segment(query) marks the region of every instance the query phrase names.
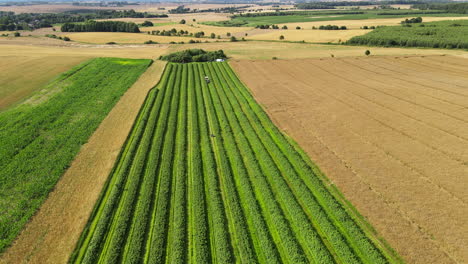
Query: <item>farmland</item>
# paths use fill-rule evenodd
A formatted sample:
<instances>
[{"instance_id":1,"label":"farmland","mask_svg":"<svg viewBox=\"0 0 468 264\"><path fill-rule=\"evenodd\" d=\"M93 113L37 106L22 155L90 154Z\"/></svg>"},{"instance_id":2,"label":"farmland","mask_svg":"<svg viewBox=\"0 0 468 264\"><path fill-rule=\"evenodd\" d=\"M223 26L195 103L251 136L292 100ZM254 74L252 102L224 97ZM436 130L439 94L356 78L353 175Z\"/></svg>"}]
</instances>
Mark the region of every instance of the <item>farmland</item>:
<instances>
[{"instance_id":1,"label":"farmland","mask_svg":"<svg viewBox=\"0 0 468 264\"><path fill-rule=\"evenodd\" d=\"M365 35L352 38L347 42L350 44L354 44L376 46L396 46L419 47L444 48L453 49L453 48L462 49L468 49L468 20L453 20L451 21L446 21L416 24L410 27L402 26L385 27L379 28Z\"/></svg>"},{"instance_id":2,"label":"farmland","mask_svg":"<svg viewBox=\"0 0 468 264\"><path fill-rule=\"evenodd\" d=\"M343 202L334 190L330 189L321 174L296 144L278 130L226 63L193 63L189 64L169 64L158 86L149 93L133 129L124 147L98 203L71 259L72 263L127 262L162 262L231 263L235 262L254 263L280 263L284 262L303 263L331 263L335 261L349 263L385 263L395 261L393 254L378 240L353 209ZM203 76L209 76L210 82L206 83Z\"/></svg>"},{"instance_id":3,"label":"farmland","mask_svg":"<svg viewBox=\"0 0 468 264\"><path fill-rule=\"evenodd\" d=\"M0 112L21 102L43 86L56 76L70 69L77 64L78 64L89 58L82 56L76 56L62 57L53 55L46 58L39 56L9 56L1 57L0 70Z\"/></svg>"},{"instance_id":4,"label":"farmland","mask_svg":"<svg viewBox=\"0 0 468 264\"><path fill-rule=\"evenodd\" d=\"M0 251L4 250L18 234L26 223L43 202L60 177L66 170L80 149L121 96L147 67L151 60L101 59L96 59L91 61L78 65L35 93L21 104L0 113L0 165L2 169L0 173L0 209L2 213L0 217Z\"/></svg>"},{"instance_id":5,"label":"farmland","mask_svg":"<svg viewBox=\"0 0 468 264\"><path fill-rule=\"evenodd\" d=\"M468 213L466 187L468 183L467 172L468 90L468 63L466 59L447 56L418 56L402 57L389 56L385 57L259 61L245 61L231 62L233 67L277 125L299 143L327 176L343 193L359 211L408 263L464 263L468 261L466 220Z\"/></svg>"}]
</instances>

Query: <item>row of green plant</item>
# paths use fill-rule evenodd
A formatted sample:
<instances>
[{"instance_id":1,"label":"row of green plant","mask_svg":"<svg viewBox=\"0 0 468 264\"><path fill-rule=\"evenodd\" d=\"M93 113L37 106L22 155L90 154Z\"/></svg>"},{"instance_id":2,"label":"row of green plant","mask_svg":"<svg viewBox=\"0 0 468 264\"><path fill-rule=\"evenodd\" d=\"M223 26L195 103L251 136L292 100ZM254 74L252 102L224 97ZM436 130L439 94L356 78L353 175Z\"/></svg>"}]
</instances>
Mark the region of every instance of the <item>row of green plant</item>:
<instances>
[{"instance_id":1,"label":"row of green plant","mask_svg":"<svg viewBox=\"0 0 468 264\"><path fill-rule=\"evenodd\" d=\"M20 105L0 113L0 168L0 226L0 251L4 250L12 241L40 206L80 149L119 99L124 93L146 69L152 61L106 58L108 59L95 59L78 66L64 74Z\"/></svg>"},{"instance_id":2,"label":"row of green plant","mask_svg":"<svg viewBox=\"0 0 468 264\"><path fill-rule=\"evenodd\" d=\"M158 86L150 92L120 157L71 259L72 263L114 263L119 262L172 263L312 263L383 263L394 262L372 240L325 185L296 146L278 130L226 62L177 64L169 63Z\"/></svg>"},{"instance_id":3,"label":"row of green plant","mask_svg":"<svg viewBox=\"0 0 468 264\"><path fill-rule=\"evenodd\" d=\"M464 20L455 20L451 21L446 21L426 23L422 23L415 25L405 23L401 26L393 26L379 27L372 31L364 35L351 38L347 43L353 45L386 46L419 47L457 49L468 49L468 21Z\"/></svg>"}]
</instances>

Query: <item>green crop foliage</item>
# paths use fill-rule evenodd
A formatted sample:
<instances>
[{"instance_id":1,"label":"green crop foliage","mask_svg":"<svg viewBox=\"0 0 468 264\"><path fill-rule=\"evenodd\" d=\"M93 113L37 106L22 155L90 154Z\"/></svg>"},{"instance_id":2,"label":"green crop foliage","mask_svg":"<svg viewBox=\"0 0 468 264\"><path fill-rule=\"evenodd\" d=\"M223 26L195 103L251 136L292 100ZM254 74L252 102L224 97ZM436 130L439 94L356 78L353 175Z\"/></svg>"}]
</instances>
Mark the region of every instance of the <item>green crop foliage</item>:
<instances>
[{"instance_id":1,"label":"green crop foliage","mask_svg":"<svg viewBox=\"0 0 468 264\"><path fill-rule=\"evenodd\" d=\"M394 26L380 27L362 36L357 36L350 39L346 44L358 45L381 46L423 47L432 48L463 49L468 49L468 21L464 20L451 20L449 21L445 21L437 22L409 24L400 26Z\"/></svg>"},{"instance_id":2,"label":"green crop foliage","mask_svg":"<svg viewBox=\"0 0 468 264\"><path fill-rule=\"evenodd\" d=\"M0 191L0 253L16 237L25 224L41 205L60 177L69 166L81 147L87 140L123 94L149 66L151 60L133 60L109 58L100 58L86 62L63 74L24 103L16 107L0 113Z\"/></svg>"},{"instance_id":3,"label":"green crop foliage","mask_svg":"<svg viewBox=\"0 0 468 264\"><path fill-rule=\"evenodd\" d=\"M279 131L226 62L177 64L169 63L159 85L150 92L127 143L70 261L74 263L189 263L397 263L398 259L364 228L354 215L325 183L322 176L294 142Z\"/></svg>"}]
</instances>

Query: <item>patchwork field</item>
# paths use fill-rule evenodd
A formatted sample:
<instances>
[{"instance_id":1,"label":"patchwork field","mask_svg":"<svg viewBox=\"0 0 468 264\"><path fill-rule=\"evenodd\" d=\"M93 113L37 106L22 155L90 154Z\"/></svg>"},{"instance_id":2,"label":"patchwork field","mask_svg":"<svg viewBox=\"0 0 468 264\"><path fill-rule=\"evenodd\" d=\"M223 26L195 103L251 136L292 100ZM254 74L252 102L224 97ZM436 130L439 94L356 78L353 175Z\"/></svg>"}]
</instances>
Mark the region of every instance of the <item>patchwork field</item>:
<instances>
[{"instance_id":1,"label":"patchwork field","mask_svg":"<svg viewBox=\"0 0 468 264\"><path fill-rule=\"evenodd\" d=\"M6 250L0 257L0 263L66 263L75 246L111 171L126 140L148 91L156 85L164 69L165 63L161 61L156 61L148 69L126 93L119 100L86 143L81 147L80 151L48 197L38 212L34 215L11 247Z\"/></svg>"},{"instance_id":2,"label":"patchwork field","mask_svg":"<svg viewBox=\"0 0 468 264\"><path fill-rule=\"evenodd\" d=\"M7 56L0 57L0 112L22 101L26 98L49 82L55 77L71 68L89 58L84 56L73 56L65 57L50 55L52 56Z\"/></svg>"},{"instance_id":3,"label":"patchwork field","mask_svg":"<svg viewBox=\"0 0 468 264\"><path fill-rule=\"evenodd\" d=\"M251 90L258 102L266 107L267 111L276 124L299 143L332 181L406 261L410 263L468 263L468 227L466 223L468 216L468 195L466 191L468 166L468 59L445 56L423 57L386 57L263 61L236 61L231 64Z\"/></svg>"},{"instance_id":4,"label":"patchwork field","mask_svg":"<svg viewBox=\"0 0 468 264\"><path fill-rule=\"evenodd\" d=\"M0 253L4 250L16 237L30 218L42 204L59 179L66 170L81 148L119 99L138 77L148 66L151 60L137 60L102 58L85 62L62 74L54 81L45 86L38 92L34 94L21 104L0 113L0 168L0 212Z\"/></svg>"},{"instance_id":5,"label":"patchwork field","mask_svg":"<svg viewBox=\"0 0 468 264\"><path fill-rule=\"evenodd\" d=\"M258 263L335 263L386 263L395 261L393 255L342 199L323 177L301 150L278 130L226 63L193 63L189 64L169 64L158 86L150 92L120 157L112 173L72 258L72 263L114 263L118 262L177 263ZM210 82L205 81L207 75Z\"/></svg>"}]
</instances>

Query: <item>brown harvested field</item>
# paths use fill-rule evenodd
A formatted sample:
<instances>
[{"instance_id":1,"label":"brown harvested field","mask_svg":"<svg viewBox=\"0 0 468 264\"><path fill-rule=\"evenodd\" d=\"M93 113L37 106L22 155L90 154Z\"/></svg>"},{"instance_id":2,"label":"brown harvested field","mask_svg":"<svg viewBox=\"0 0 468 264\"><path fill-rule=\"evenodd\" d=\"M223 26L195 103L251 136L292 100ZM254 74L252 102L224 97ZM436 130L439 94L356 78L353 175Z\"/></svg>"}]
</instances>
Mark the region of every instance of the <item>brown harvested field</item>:
<instances>
[{"instance_id":1,"label":"brown harvested field","mask_svg":"<svg viewBox=\"0 0 468 264\"><path fill-rule=\"evenodd\" d=\"M230 63L253 93L260 104L264 106L274 122L301 145L318 165L359 211L408 263L468 263L468 139L468 59L447 56L407 57L391 57L258 61L234 61Z\"/></svg>"},{"instance_id":2,"label":"brown harvested field","mask_svg":"<svg viewBox=\"0 0 468 264\"><path fill-rule=\"evenodd\" d=\"M71 56L67 57L57 56L36 56L36 57L16 55L9 56L9 55L4 56L0 55L0 111L4 110L9 107L22 101L43 86L49 82L55 77L87 59L89 57L79 56Z\"/></svg>"},{"instance_id":3,"label":"brown harvested field","mask_svg":"<svg viewBox=\"0 0 468 264\"><path fill-rule=\"evenodd\" d=\"M124 95L101 124L81 150L67 171L63 176L40 209L27 225L15 242L0 258L0 263L66 263L86 223L105 182L126 139L148 91L157 84L164 67L165 63L158 61L152 65Z\"/></svg>"}]
</instances>

